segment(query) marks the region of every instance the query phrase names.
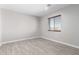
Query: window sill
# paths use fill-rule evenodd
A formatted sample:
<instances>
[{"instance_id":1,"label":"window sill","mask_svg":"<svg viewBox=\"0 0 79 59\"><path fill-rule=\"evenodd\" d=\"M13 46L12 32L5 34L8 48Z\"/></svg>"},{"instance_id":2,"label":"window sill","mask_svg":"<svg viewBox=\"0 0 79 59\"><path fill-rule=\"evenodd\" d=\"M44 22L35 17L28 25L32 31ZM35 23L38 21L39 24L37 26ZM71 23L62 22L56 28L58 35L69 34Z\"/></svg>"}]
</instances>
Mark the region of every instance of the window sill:
<instances>
[{"instance_id":1,"label":"window sill","mask_svg":"<svg viewBox=\"0 0 79 59\"><path fill-rule=\"evenodd\" d=\"M57 32L61 32L61 30L47 30L50 31Z\"/></svg>"}]
</instances>

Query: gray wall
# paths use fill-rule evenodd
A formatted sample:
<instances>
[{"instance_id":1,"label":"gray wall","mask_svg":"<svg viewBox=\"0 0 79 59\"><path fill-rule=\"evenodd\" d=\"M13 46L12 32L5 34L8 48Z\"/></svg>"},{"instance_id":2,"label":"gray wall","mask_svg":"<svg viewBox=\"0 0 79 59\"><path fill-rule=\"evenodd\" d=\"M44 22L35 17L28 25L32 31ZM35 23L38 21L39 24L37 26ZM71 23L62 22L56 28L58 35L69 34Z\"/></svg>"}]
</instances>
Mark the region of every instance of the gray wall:
<instances>
[{"instance_id":1,"label":"gray wall","mask_svg":"<svg viewBox=\"0 0 79 59\"><path fill-rule=\"evenodd\" d=\"M50 15L46 16L42 18L41 19L41 31L42 35L40 36L48 38L52 40L60 41L66 43L74 45L79 46L79 5L73 5L68 7L67 7L59 10L55 12ZM62 28L61 32L56 32L48 31L48 27L49 29L48 24L48 17L50 17L58 15L61 14L62 16Z\"/></svg>"},{"instance_id":2,"label":"gray wall","mask_svg":"<svg viewBox=\"0 0 79 59\"><path fill-rule=\"evenodd\" d=\"M39 22L36 17L24 15L19 13L17 13L13 11L3 9L1 10L2 20L2 42L12 41L13 40L17 40L25 38L38 37L39 33L38 35L38 25L39 27L38 22Z\"/></svg>"},{"instance_id":3,"label":"gray wall","mask_svg":"<svg viewBox=\"0 0 79 59\"><path fill-rule=\"evenodd\" d=\"M1 35L2 31L2 27L1 24L2 26L2 22L1 18L2 20L1 13L1 8L0 10L0 45L1 45L2 33Z\"/></svg>"}]
</instances>

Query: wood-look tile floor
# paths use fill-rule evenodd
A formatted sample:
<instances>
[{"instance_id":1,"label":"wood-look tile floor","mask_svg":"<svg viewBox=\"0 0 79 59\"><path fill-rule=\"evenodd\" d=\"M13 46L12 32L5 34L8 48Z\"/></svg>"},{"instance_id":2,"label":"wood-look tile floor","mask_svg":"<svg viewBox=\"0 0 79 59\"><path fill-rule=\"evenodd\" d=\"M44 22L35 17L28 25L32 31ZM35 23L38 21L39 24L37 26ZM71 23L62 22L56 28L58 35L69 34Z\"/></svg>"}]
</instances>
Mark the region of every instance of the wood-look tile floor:
<instances>
[{"instance_id":1,"label":"wood-look tile floor","mask_svg":"<svg viewBox=\"0 0 79 59\"><path fill-rule=\"evenodd\" d=\"M31 39L29 40L25 40L12 43L5 44L0 47L0 55L78 55L79 53L79 49L74 48L64 45L54 42L44 39Z\"/></svg>"}]
</instances>

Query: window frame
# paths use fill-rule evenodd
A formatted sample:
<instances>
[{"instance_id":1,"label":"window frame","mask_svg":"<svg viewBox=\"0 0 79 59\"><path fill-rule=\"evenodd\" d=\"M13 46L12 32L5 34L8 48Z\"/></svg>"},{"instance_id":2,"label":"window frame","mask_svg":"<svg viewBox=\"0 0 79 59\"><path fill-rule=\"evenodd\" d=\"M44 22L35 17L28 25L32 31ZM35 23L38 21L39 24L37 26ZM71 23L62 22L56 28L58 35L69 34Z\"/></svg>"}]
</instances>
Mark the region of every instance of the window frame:
<instances>
[{"instance_id":1,"label":"window frame","mask_svg":"<svg viewBox=\"0 0 79 59\"><path fill-rule=\"evenodd\" d=\"M48 20L49 30L47 31L59 32L61 32L61 30L56 30L55 27L55 18L57 17L61 17L61 15L55 15L57 16L49 17ZM50 24L51 18L54 18L54 30L49 29L51 28L50 25Z\"/></svg>"}]
</instances>

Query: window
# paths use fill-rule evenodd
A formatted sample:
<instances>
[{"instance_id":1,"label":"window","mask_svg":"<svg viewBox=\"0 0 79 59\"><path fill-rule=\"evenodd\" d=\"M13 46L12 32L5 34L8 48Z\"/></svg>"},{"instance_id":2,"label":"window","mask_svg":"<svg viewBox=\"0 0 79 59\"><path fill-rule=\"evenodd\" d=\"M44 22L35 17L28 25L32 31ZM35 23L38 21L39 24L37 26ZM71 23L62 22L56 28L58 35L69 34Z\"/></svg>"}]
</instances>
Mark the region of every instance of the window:
<instances>
[{"instance_id":1,"label":"window","mask_svg":"<svg viewBox=\"0 0 79 59\"><path fill-rule=\"evenodd\" d=\"M49 31L60 32L61 32L61 24L62 26L61 19L61 15L59 15L52 17L48 18L49 24Z\"/></svg>"}]
</instances>

